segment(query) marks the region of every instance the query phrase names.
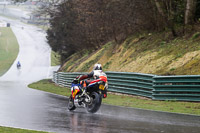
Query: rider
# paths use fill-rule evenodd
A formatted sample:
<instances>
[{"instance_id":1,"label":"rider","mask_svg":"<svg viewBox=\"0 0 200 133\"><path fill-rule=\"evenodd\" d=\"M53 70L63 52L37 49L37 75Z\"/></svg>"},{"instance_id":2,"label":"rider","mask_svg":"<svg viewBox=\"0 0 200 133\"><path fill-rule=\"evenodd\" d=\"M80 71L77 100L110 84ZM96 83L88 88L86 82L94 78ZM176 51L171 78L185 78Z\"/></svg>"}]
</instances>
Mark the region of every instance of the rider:
<instances>
[{"instance_id":1,"label":"rider","mask_svg":"<svg viewBox=\"0 0 200 133\"><path fill-rule=\"evenodd\" d=\"M81 81L84 80L84 81L85 82L81 82L81 84L84 86L82 87L86 87L88 84L93 83L97 83L95 82L99 80L97 79L102 79L106 78L107 81L107 77L106 74L102 71L102 67L101 64L95 64L93 68L93 71L88 74L78 76L75 78L79 81ZM85 80L83 79L89 79L87 78L92 78L93 76L94 80L93 81L91 80ZM104 97L107 97L107 94L104 94Z\"/></svg>"},{"instance_id":2,"label":"rider","mask_svg":"<svg viewBox=\"0 0 200 133\"><path fill-rule=\"evenodd\" d=\"M17 64L17 68L20 68L21 66L20 62L18 60Z\"/></svg>"}]
</instances>

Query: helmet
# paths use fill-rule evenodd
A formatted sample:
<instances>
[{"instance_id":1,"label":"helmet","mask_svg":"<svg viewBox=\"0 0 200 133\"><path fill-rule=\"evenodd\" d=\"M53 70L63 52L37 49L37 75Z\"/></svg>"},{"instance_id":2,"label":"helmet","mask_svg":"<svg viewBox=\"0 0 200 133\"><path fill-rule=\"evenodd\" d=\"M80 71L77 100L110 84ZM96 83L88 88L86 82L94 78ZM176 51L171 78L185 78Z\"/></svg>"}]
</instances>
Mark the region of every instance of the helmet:
<instances>
[{"instance_id":1,"label":"helmet","mask_svg":"<svg viewBox=\"0 0 200 133\"><path fill-rule=\"evenodd\" d=\"M102 70L102 68L101 64L95 64L93 70Z\"/></svg>"}]
</instances>

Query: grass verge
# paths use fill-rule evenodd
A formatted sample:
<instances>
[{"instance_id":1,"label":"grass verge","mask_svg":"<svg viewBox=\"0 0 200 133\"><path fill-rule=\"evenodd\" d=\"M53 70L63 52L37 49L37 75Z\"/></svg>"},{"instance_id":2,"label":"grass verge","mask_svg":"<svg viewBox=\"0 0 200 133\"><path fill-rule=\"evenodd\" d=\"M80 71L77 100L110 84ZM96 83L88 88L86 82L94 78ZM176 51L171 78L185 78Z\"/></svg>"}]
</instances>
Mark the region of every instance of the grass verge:
<instances>
[{"instance_id":1,"label":"grass verge","mask_svg":"<svg viewBox=\"0 0 200 133\"><path fill-rule=\"evenodd\" d=\"M31 84L29 85L28 86L28 87L44 91L56 94L65 96L69 96L71 93L70 89L65 89L67 88L58 86L51 81L52 80L45 79Z\"/></svg>"},{"instance_id":2,"label":"grass verge","mask_svg":"<svg viewBox=\"0 0 200 133\"><path fill-rule=\"evenodd\" d=\"M51 66L56 66L61 64L60 61L60 55L57 53L53 51L51 51Z\"/></svg>"},{"instance_id":3,"label":"grass verge","mask_svg":"<svg viewBox=\"0 0 200 133\"><path fill-rule=\"evenodd\" d=\"M13 63L17 56L19 51L19 46L16 38L14 34L11 29L11 28L6 27L4 28L0 28L1 35L0 36L0 76L4 74L10 67Z\"/></svg>"},{"instance_id":4,"label":"grass verge","mask_svg":"<svg viewBox=\"0 0 200 133\"><path fill-rule=\"evenodd\" d=\"M37 131L22 129L15 128L5 127L1 127L0 125L0 132L3 133L48 133L46 132L41 131Z\"/></svg>"},{"instance_id":5,"label":"grass verge","mask_svg":"<svg viewBox=\"0 0 200 133\"><path fill-rule=\"evenodd\" d=\"M180 113L196 115L200 115L200 104L197 102L188 102L168 101L154 101L150 99L134 96L119 94L117 94L109 93L107 98L105 99L103 99L103 103L112 105L137 108L152 110L158 111L162 111L176 113ZM42 80L29 85L30 88L32 88L36 89L53 93L66 96L69 96L71 93L69 88L61 87L56 85L52 82L49 80L45 80Z\"/></svg>"}]
</instances>

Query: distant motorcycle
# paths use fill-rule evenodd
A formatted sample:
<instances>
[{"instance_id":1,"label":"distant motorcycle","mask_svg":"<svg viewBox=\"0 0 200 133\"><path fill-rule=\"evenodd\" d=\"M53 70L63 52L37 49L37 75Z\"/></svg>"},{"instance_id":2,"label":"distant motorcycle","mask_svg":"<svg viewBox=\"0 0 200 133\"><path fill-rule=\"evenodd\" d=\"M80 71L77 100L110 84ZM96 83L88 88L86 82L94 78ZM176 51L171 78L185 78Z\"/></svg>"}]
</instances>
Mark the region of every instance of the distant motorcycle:
<instances>
[{"instance_id":1,"label":"distant motorcycle","mask_svg":"<svg viewBox=\"0 0 200 133\"><path fill-rule=\"evenodd\" d=\"M72 84L71 85L71 89L72 93L69 98L68 107L68 108L70 111L74 110L78 107L84 107L86 108L88 112L93 113L97 112L101 106L102 98L106 98L107 96L107 92L108 86L107 77L105 77L103 76L96 80L89 82L91 83L86 83L86 81L80 81L85 83L83 84L87 84L85 88L82 84L83 83L79 83L77 80L73 80Z\"/></svg>"},{"instance_id":2,"label":"distant motorcycle","mask_svg":"<svg viewBox=\"0 0 200 133\"><path fill-rule=\"evenodd\" d=\"M17 64L17 69L21 69L21 65L19 61Z\"/></svg>"}]
</instances>

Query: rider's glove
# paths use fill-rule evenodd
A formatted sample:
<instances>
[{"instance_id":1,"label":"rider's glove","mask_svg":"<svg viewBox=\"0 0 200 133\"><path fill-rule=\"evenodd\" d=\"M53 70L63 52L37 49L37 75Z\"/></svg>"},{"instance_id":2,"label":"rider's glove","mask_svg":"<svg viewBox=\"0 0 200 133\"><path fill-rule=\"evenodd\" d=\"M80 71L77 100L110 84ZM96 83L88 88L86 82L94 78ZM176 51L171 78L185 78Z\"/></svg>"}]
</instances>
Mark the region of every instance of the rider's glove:
<instances>
[{"instance_id":1,"label":"rider's glove","mask_svg":"<svg viewBox=\"0 0 200 133\"><path fill-rule=\"evenodd\" d=\"M73 81L74 84L76 84L80 83L80 78L81 76L80 75L76 77Z\"/></svg>"},{"instance_id":2,"label":"rider's glove","mask_svg":"<svg viewBox=\"0 0 200 133\"><path fill-rule=\"evenodd\" d=\"M80 79L82 75L77 76L76 78L78 81L79 84L80 80Z\"/></svg>"},{"instance_id":3,"label":"rider's glove","mask_svg":"<svg viewBox=\"0 0 200 133\"><path fill-rule=\"evenodd\" d=\"M79 83L79 80L75 78L72 83L77 84Z\"/></svg>"}]
</instances>

